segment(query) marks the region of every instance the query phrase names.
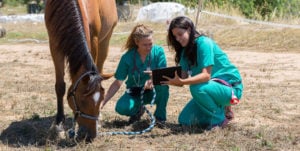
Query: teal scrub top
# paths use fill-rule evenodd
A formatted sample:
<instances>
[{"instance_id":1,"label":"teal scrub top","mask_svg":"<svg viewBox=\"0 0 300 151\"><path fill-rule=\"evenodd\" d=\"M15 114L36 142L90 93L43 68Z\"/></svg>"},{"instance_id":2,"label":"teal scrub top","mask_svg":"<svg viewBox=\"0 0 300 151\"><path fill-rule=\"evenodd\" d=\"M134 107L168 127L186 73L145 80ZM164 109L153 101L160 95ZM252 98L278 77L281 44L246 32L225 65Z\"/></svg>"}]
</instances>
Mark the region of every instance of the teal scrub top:
<instances>
[{"instance_id":1,"label":"teal scrub top","mask_svg":"<svg viewBox=\"0 0 300 151\"><path fill-rule=\"evenodd\" d=\"M186 57L184 57L184 50L181 56L181 58L179 63L182 67L183 71L189 71L191 75L192 76L196 75L202 72L202 69L209 66L212 66L211 78L219 78L224 80L232 84L236 82L238 82L242 80L239 72L237 68L230 61L228 57L221 49L211 38L205 36L201 36L197 38L196 37L195 41L197 48L197 64L192 66L189 66L188 61Z\"/></svg>"},{"instance_id":2,"label":"teal scrub top","mask_svg":"<svg viewBox=\"0 0 300 151\"><path fill-rule=\"evenodd\" d=\"M115 74L115 78L122 81L126 80L126 88L136 87L140 87L144 86L145 82L150 79L149 75L144 73L147 69L148 67L151 70L159 68L166 67L167 65L166 57L164 51L163 47L154 44L150 52L143 63L138 52L136 48L131 49L127 51L127 52L123 54L119 63Z\"/></svg>"}]
</instances>

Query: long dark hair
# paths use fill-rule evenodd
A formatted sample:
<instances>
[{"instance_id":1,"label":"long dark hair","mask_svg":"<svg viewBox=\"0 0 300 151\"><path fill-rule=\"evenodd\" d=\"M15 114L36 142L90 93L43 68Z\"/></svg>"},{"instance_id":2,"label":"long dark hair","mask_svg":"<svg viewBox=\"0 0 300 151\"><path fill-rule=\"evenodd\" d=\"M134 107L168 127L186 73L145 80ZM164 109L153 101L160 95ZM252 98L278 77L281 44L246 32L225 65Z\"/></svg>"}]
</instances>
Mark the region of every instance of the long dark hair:
<instances>
[{"instance_id":1,"label":"long dark hair","mask_svg":"<svg viewBox=\"0 0 300 151\"><path fill-rule=\"evenodd\" d=\"M201 33L201 34L197 31L196 30L194 24L190 18L184 16L181 16L174 18L171 22L169 26L167 40L169 48L170 47L175 50L176 54L175 55L175 62L177 66L179 64L181 55L183 50L185 50L185 57L187 57L189 61L189 65L196 65L197 55L197 50L196 52L197 47L195 44L194 40L198 37L203 35L205 35ZM172 30L175 28L179 28L187 30L189 29L190 30L189 41L186 47L182 47L181 45L176 39L172 32Z\"/></svg>"}]
</instances>

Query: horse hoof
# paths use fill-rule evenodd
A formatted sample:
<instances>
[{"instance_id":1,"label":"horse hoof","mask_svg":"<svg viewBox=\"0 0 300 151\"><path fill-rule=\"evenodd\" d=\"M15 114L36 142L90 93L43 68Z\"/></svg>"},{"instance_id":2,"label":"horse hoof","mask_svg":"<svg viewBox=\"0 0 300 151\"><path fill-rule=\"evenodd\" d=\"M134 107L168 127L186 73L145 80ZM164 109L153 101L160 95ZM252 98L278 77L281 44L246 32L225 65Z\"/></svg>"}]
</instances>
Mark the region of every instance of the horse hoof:
<instances>
[{"instance_id":1,"label":"horse hoof","mask_svg":"<svg viewBox=\"0 0 300 151\"><path fill-rule=\"evenodd\" d=\"M54 140L61 139L65 137L63 125L61 122L59 125L57 125L54 123L53 123L50 128L49 131L49 138L50 140Z\"/></svg>"}]
</instances>

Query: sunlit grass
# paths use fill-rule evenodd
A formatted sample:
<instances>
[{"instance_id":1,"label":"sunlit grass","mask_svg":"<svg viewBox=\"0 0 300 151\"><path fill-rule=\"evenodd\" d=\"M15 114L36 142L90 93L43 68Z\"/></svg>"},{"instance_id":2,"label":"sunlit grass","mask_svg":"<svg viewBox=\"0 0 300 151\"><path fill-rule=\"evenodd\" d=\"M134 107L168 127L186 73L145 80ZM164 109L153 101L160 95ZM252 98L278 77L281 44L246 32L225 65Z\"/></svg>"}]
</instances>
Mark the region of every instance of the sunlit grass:
<instances>
[{"instance_id":1,"label":"sunlit grass","mask_svg":"<svg viewBox=\"0 0 300 151\"><path fill-rule=\"evenodd\" d=\"M298 91L299 80L295 76L286 76L293 69L298 76L299 68L296 55L287 53L271 53L249 52L247 48L241 48L237 51L229 51L229 57L233 57L232 61L238 65L243 77L245 88L242 103L234 107L236 118L226 129L217 128L210 131L199 132L197 127L182 128L178 123L177 119L180 112L184 106L191 98L188 86L182 87L170 87L170 96L168 104L168 115L167 126L164 130L156 127L150 132L135 136L98 136L94 142L90 144L80 143L72 146L66 139L56 140L48 140L49 129L55 118L56 110L55 81L54 69L47 44L20 44L15 47L9 43L4 43L8 46L1 45L0 74L0 102L2 114L1 123L1 136L0 150L137 150L235 150L239 151L246 150L279 150L283 148L287 150L299 150L298 137L298 114L299 106L297 106ZM114 110L115 103L125 90L124 84L117 93L101 112L103 116L101 132L122 131L130 131L142 127L138 124L149 123L148 117L144 114L142 121L130 126L124 126L128 118L117 114ZM64 105L66 120L66 129L71 128L73 113L65 100ZM116 67L117 61L121 53L115 47L107 60L108 64L113 64L112 68ZM171 51L166 51L168 62L173 65L173 57ZM103 86L107 89L114 79L113 78L103 82ZM155 33L163 39L164 34ZM273 56L266 59L260 55ZM67 86L71 85L66 75ZM153 114L155 108L148 107ZM288 77L280 81L283 75ZM120 122L123 126L113 124ZM159 37L155 37L156 41L161 39ZM290 54L284 58L283 54ZM117 28L120 32L122 28Z\"/></svg>"},{"instance_id":2,"label":"sunlit grass","mask_svg":"<svg viewBox=\"0 0 300 151\"><path fill-rule=\"evenodd\" d=\"M179 125L177 119L180 112L184 106L191 98L188 86L180 88L176 87L170 87L170 96L168 104L168 115L167 128L161 129L155 127L151 132L136 136L100 136L91 144L80 143L75 146L70 145L66 140L55 141L47 140L49 127L54 120L56 112L55 77L53 64L49 50L48 43L38 44L30 42L25 44L16 42L23 39L29 39L48 40L47 32L44 23L6 23L2 24L7 30L6 37L0 39L1 48L0 52L0 87L1 125L0 150L230 150L234 151L253 150L299 150L299 110L298 99L299 78L294 75L299 75L299 63L296 52L300 52L300 29L280 28L262 25L250 24L201 14L201 19L196 28L210 34L229 55L232 60L240 69L245 87L242 102L234 108L236 119L225 129L216 128L211 131L199 132L198 128L192 127L186 130ZM131 30L138 23L132 22L119 22L115 29L110 42L112 49L106 61L109 65L110 70L114 71L121 54L118 50L125 42ZM124 84L102 112L103 118L101 131L117 131L132 130L133 126L126 126L112 125L116 121L128 121L127 117L118 115L113 108L117 100L123 93L125 89ZM154 39L155 43L166 47L166 23L153 23L143 22L155 30ZM65 100L64 105L67 127L70 129L73 113ZM166 50L168 64L174 65L173 53ZM103 82L103 87L107 89L114 79L112 78ZM143 115L144 124L149 122L148 117ZM71 83L66 76L67 88ZM148 106L153 114L155 107L151 108ZM232 10L231 15L239 14ZM140 122L134 125L139 127ZM189 16L194 20L194 15ZM15 42L18 46L13 47Z\"/></svg>"},{"instance_id":3,"label":"sunlit grass","mask_svg":"<svg viewBox=\"0 0 300 151\"><path fill-rule=\"evenodd\" d=\"M297 39L300 39L300 30L298 29L273 27L265 25L253 24L212 16L202 13L197 24L197 29L206 32L216 40L221 47L225 49L238 48L249 48L249 50L263 51L267 52L278 51L290 51L299 52L300 44ZM44 23L30 23L27 22L23 23L3 23L2 25L6 30L6 37L0 39L0 43L7 43L19 41L23 39L35 39L39 41L48 41L48 35ZM124 45L128 36L135 25L140 24L144 24L150 26L154 31L154 40L155 44L166 46L167 25L166 23L134 22L134 19L128 22L120 21L114 30L110 43L111 46L116 46L120 47ZM221 9L212 7L207 7L206 9L210 11L222 13L234 16L243 17L239 11L235 8L225 7ZM187 14L191 19L195 21L196 14ZM276 20L283 24L287 24L292 21L286 22L283 20L278 19ZM296 23L298 19L294 18L294 23ZM4 12L8 12L9 8L3 7L8 10Z\"/></svg>"},{"instance_id":4,"label":"sunlit grass","mask_svg":"<svg viewBox=\"0 0 300 151\"><path fill-rule=\"evenodd\" d=\"M27 12L27 6L25 5L19 5L15 6L5 5L4 7L0 8L0 13L3 15L13 15L22 14L26 14Z\"/></svg>"}]
</instances>

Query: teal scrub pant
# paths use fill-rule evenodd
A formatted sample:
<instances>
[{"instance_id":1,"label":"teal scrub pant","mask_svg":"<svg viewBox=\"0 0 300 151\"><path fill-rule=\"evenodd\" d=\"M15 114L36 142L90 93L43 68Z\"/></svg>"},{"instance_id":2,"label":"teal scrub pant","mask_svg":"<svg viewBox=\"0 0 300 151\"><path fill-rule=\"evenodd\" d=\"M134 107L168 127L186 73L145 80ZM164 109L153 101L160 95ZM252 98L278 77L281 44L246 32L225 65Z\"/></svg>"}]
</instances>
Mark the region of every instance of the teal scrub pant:
<instances>
[{"instance_id":1,"label":"teal scrub pant","mask_svg":"<svg viewBox=\"0 0 300 151\"><path fill-rule=\"evenodd\" d=\"M210 81L206 83L196 84L190 86L190 90L192 95L192 98L188 104L184 108L181 112L178 119L179 123L183 125L189 126L198 125L205 129L209 129L214 126L221 125L225 118L225 107L230 105L230 100L232 96L232 88L216 82L214 81ZM235 95L240 99L242 94L243 86L241 83L233 88Z\"/></svg>"},{"instance_id":2,"label":"teal scrub pant","mask_svg":"<svg viewBox=\"0 0 300 151\"><path fill-rule=\"evenodd\" d=\"M124 94L118 101L115 108L115 111L121 115L130 116L137 114L141 106L141 100L140 96L136 96L134 97L125 92ZM164 120L168 119L166 117L167 112L166 109L169 96L169 86L162 86L156 85L158 86L155 86L156 97L155 99L156 109L154 115L157 119L166 121ZM143 97L144 99L144 105L146 104L150 104L153 98L154 93L151 91L149 92L145 93Z\"/></svg>"}]
</instances>

